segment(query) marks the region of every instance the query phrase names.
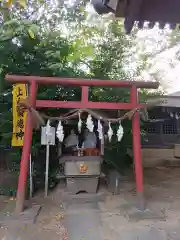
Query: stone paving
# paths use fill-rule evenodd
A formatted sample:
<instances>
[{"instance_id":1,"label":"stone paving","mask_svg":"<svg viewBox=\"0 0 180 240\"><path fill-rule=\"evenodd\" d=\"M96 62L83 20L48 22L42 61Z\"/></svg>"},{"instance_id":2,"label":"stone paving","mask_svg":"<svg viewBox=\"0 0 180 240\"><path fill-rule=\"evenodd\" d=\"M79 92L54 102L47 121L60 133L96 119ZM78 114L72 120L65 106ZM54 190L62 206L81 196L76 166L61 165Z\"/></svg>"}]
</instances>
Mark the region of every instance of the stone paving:
<instances>
[{"instance_id":1,"label":"stone paving","mask_svg":"<svg viewBox=\"0 0 180 240\"><path fill-rule=\"evenodd\" d=\"M78 240L82 239L89 240L102 240L102 236L101 233L102 226L100 212L99 207L97 202L90 202L92 203L72 204L67 207L65 224L67 228L68 234L68 240Z\"/></svg>"}]
</instances>

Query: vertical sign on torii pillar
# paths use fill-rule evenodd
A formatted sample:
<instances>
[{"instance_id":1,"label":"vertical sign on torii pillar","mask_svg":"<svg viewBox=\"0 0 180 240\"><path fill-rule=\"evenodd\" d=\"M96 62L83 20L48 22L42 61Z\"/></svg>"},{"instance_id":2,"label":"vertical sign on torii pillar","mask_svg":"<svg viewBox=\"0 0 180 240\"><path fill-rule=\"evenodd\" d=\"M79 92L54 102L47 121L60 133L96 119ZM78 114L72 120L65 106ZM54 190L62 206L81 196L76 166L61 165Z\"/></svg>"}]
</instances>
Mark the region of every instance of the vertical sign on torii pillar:
<instances>
[{"instance_id":1,"label":"vertical sign on torii pillar","mask_svg":"<svg viewBox=\"0 0 180 240\"><path fill-rule=\"evenodd\" d=\"M20 171L18 185L17 194L16 209L15 209L17 213L19 213L23 211L24 205L25 195L27 179L28 174L29 162L31 151L32 136L33 130L32 122L32 117L30 113L28 113L26 121L24 139L24 144L22 152L20 167ZM29 95L31 102L32 107L36 108L36 99L37 85L35 81L30 82Z\"/></svg>"},{"instance_id":2,"label":"vertical sign on torii pillar","mask_svg":"<svg viewBox=\"0 0 180 240\"><path fill-rule=\"evenodd\" d=\"M80 79L66 78L48 77L28 76L23 76L7 75L6 80L13 83L30 83L30 95L31 103L33 108L71 108L80 109L84 108L88 109L108 109L125 110L138 109L146 105L140 105L138 99L138 88L157 89L159 86L158 82L134 81L94 80ZM21 213L23 211L28 170L32 138L32 127L31 114L28 113L24 138L24 143L21 160L20 171L17 194L16 211L17 213ZM139 113L137 110L132 120L133 152L135 169L136 181L136 185L138 201L139 208L142 210L144 209L143 182L142 159L141 153L140 130L140 126ZM80 86L82 89L82 94L81 101L66 101L44 100L36 100L37 92L37 88L39 84L53 85L72 86ZM130 103L104 102L95 102L89 101L88 96L89 92L88 91L88 86L115 87L130 88Z\"/></svg>"},{"instance_id":3,"label":"vertical sign on torii pillar","mask_svg":"<svg viewBox=\"0 0 180 240\"><path fill-rule=\"evenodd\" d=\"M26 85L24 84L17 84L13 86L12 96L13 94L13 104L12 108L13 116L13 129L12 140L11 145L14 147L22 147L24 142L24 138L25 126L26 121L27 113L22 111L18 108L18 103L22 100L27 98L27 92Z\"/></svg>"}]
</instances>

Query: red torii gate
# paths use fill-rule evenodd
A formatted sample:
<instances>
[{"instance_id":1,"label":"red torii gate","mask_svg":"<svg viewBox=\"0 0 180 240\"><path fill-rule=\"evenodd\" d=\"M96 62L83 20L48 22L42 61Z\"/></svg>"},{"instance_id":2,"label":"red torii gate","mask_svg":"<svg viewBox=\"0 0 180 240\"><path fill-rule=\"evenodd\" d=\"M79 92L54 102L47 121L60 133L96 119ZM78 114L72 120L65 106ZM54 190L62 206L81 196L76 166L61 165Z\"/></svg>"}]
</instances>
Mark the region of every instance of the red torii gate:
<instances>
[{"instance_id":1,"label":"red torii gate","mask_svg":"<svg viewBox=\"0 0 180 240\"><path fill-rule=\"evenodd\" d=\"M6 75L6 80L13 83L22 83L29 84L29 92L31 103L33 108L73 108L78 109L82 108L101 109L121 109L125 110L126 109L131 110L140 107L138 96L138 88L154 89L158 88L159 84L155 82L124 81L104 80L92 80L82 79L68 78L48 77L30 76L26 76ZM32 136L32 123L31 114L28 114L25 131L24 138L24 144L21 158L20 171L17 193L16 210L17 213L21 213L24 209L25 192L28 172L29 160L31 150ZM38 87L39 84L56 84L66 86L80 86L82 89L81 101L65 101L43 100L36 100ZM133 117L132 122L133 146L133 150L135 169L136 181L136 185L138 201L139 208L143 210L144 209L143 178L142 161L141 150L140 127L140 123L139 114L140 113L136 112ZM92 102L88 100L89 93L88 92L88 86L115 87L130 88L130 103L120 103L98 102Z\"/></svg>"}]
</instances>

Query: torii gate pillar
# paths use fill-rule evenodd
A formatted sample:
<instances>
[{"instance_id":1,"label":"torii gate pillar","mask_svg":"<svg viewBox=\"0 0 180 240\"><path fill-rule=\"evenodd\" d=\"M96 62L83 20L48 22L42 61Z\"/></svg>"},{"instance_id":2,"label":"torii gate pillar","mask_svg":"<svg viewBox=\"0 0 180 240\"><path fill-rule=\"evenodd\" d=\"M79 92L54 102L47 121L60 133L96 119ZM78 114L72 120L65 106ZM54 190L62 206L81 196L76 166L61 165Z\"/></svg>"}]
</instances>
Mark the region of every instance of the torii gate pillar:
<instances>
[{"instance_id":1,"label":"torii gate pillar","mask_svg":"<svg viewBox=\"0 0 180 240\"><path fill-rule=\"evenodd\" d=\"M144 194L143 185L143 172L142 161L141 146L140 127L140 118L138 110L134 115L132 119L132 125L133 145L133 153L135 170L136 184L137 201L137 205L138 209L143 211L145 208ZM138 96L138 90L137 88L133 86L131 89L131 103L133 103L135 109L137 107L139 103Z\"/></svg>"}]
</instances>

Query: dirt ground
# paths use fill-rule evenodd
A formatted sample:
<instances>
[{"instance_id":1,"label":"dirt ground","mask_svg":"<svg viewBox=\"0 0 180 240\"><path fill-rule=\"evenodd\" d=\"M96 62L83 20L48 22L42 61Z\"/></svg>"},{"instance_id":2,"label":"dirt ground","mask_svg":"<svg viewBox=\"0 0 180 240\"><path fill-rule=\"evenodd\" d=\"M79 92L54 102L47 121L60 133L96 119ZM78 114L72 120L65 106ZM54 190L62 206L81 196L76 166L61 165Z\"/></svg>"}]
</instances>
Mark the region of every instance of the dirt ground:
<instances>
[{"instance_id":1,"label":"dirt ground","mask_svg":"<svg viewBox=\"0 0 180 240\"><path fill-rule=\"evenodd\" d=\"M137 228L146 229L155 228L164 231L171 229L171 237L166 239L180 240L180 233L175 232L180 223L180 168L163 168L150 168L144 170L144 179L145 195L148 208L157 213L158 212L165 214L165 219L150 219L138 221L131 220L128 216L128 211L136 205L135 183L133 175L130 174L121 184L121 190L119 195L113 196L109 193L105 201L100 203L103 238L105 240L119 240L122 232ZM20 226L6 226L0 225L0 239L8 240L12 238L5 238L9 229L13 235L12 240L20 240L24 239L27 240L31 239L38 240L47 240L52 239L68 240L68 235L64 223L65 214L60 197L55 191L46 199L44 199L41 193L32 200L34 203L42 205L42 209L35 224L31 224ZM0 197L0 210L6 205L6 200L4 197ZM174 232L173 238L172 236L172 229L175 229Z\"/></svg>"},{"instance_id":2,"label":"dirt ground","mask_svg":"<svg viewBox=\"0 0 180 240\"><path fill-rule=\"evenodd\" d=\"M152 210L152 212L158 215L165 215L164 219L159 218L155 219L148 219L139 221L135 221L130 219L128 213L131 212L131 208L136 205L136 200L135 185L134 180L132 176L126 181L122 182L121 192L119 196L108 197L105 202L100 204L102 212L103 231L105 235L104 239L109 240L109 239L116 240L120 239L120 236L122 232L134 231L138 228L143 230L148 229L154 229L165 233L166 237L162 239L173 240L180 240L180 226L179 228L180 220L180 168L169 168L159 167L157 168L148 168L144 170L144 188L146 201L148 209ZM152 237L147 239L153 239Z\"/></svg>"}]
</instances>

